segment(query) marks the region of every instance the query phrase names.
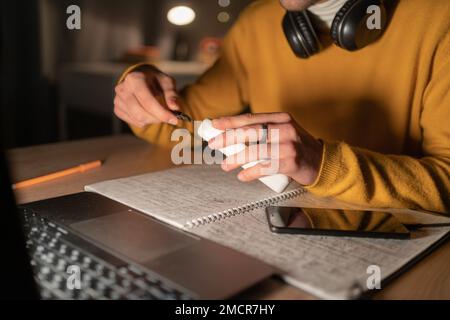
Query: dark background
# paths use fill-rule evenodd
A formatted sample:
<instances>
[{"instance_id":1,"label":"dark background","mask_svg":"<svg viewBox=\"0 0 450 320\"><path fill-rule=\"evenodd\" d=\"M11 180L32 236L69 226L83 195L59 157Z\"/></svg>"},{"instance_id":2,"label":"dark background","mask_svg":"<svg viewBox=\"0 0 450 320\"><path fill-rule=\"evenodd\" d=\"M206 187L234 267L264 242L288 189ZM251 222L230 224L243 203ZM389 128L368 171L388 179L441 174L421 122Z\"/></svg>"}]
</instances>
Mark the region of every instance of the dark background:
<instances>
[{"instance_id":1,"label":"dark background","mask_svg":"<svg viewBox=\"0 0 450 320\"><path fill-rule=\"evenodd\" d=\"M62 135L60 131L60 110L62 71L67 65L81 62L93 65L103 63L113 63L119 61L126 50L143 45L160 46L164 61L171 58L164 53L163 42L174 38L174 30L181 30L191 49L189 59L195 61L197 49L201 39L205 37L222 37L238 16L240 11L252 0L230 0L230 5L222 8L216 0L165 1L157 0L70 0L1 0L0 5L0 39L1 43L0 60L1 83L0 94L1 103L0 110L0 134L8 148L54 142L65 139L77 139L100 135L111 134L111 115L108 111L101 114L70 107L67 113L67 135ZM167 10L176 5L189 5L196 13L196 19L191 25L180 28L172 25L166 20ZM81 30L67 30L66 25L67 14L66 8L74 3L81 8ZM218 22L217 15L223 11L227 12L231 18L227 23ZM74 86L71 94L78 95L76 86ZM107 106L112 114L113 103L111 98L111 104ZM128 129L123 125L123 131Z\"/></svg>"}]
</instances>

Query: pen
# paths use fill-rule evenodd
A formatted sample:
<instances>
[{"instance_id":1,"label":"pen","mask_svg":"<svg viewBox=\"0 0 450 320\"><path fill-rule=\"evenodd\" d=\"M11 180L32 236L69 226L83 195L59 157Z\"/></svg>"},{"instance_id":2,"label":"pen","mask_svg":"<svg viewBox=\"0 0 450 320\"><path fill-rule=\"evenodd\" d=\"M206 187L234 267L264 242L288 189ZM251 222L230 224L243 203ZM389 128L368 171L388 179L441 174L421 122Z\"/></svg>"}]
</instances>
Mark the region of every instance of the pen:
<instances>
[{"instance_id":1,"label":"pen","mask_svg":"<svg viewBox=\"0 0 450 320\"><path fill-rule=\"evenodd\" d=\"M172 111L177 118L178 119L184 121L192 122L192 118L188 115L182 112L178 111Z\"/></svg>"},{"instance_id":2,"label":"pen","mask_svg":"<svg viewBox=\"0 0 450 320\"><path fill-rule=\"evenodd\" d=\"M89 170L100 167L103 161L97 160L92 162L81 164L77 166L45 175L26 180L17 183L12 185L12 189L17 189L27 187L34 185L52 180L70 175L77 173L82 173Z\"/></svg>"}]
</instances>

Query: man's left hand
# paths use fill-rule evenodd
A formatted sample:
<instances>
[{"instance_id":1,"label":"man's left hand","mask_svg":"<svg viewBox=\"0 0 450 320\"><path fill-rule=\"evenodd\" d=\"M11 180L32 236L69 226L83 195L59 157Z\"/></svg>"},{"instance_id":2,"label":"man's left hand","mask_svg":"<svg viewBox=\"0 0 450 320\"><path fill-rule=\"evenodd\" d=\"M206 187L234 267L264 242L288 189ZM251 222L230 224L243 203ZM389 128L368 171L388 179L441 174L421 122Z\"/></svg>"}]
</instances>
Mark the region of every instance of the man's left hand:
<instances>
[{"instance_id":1,"label":"man's left hand","mask_svg":"<svg viewBox=\"0 0 450 320\"><path fill-rule=\"evenodd\" d=\"M246 182L254 180L266 175L278 173L285 174L303 185L310 185L315 182L319 174L322 160L323 146L321 142L310 134L298 124L293 119L288 113L266 113L262 114L247 114L236 116L219 118L213 121L213 127L226 132L209 141L209 148L214 149L219 149L239 143L246 143L246 147L242 152L226 158L222 164L222 170L230 171L252 161L264 160L256 165L241 171L238 175L239 180ZM255 143L265 143L265 152L260 152L263 145L258 145L255 149ZM276 170L269 173L267 168L276 168ZM267 133L263 133L261 129L267 126ZM272 150L278 150L275 154Z\"/></svg>"}]
</instances>

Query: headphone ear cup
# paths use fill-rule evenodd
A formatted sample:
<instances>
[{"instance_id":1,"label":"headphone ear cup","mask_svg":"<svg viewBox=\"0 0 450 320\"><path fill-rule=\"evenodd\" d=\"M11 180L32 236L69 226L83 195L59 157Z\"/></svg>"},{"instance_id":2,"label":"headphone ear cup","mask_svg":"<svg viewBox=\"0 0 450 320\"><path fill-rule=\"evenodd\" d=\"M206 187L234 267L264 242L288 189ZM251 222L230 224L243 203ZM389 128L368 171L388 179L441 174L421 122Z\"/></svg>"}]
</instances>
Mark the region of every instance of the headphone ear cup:
<instances>
[{"instance_id":1,"label":"headphone ear cup","mask_svg":"<svg viewBox=\"0 0 450 320\"><path fill-rule=\"evenodd\" d=\"M339 31L342 27L342 23L344 15L348 12L351 7L359 0L349 0L343 5L336 14L333 20L331 28L331 36L335 44L341 46L339 39Z\"/></svg>"},{"instance_id":2,"label":"headphone ear cup","mask_svg":"<svg viewBox=\"0 0 450 320\"><path fill-rule=\"evenodd\" d=\"M285 35L292 49L296 55L301 58L307 58L320 51L320 43L308 15L307 11L287 11L284 17L282 24Z\"/></svg>"},{"instance_id":3,"label":"headphone ear cup","mask_svg":"<svg viewBox=\"0 0 450 320\"><path fill-rule=\"evenodd\" d=\"M385 28L387 20L386 11L384 6L380 0L349 0L344 5L337 13L333 21L331 28L331 36L335 44L347 50L352 51L360 49L377 40L382 34ZM368 17L367 8L373 5L378 6L381 10L381 15L382 25L380 30L369 30L366 24L367 18Z\"/></svg>"}]
</instances>

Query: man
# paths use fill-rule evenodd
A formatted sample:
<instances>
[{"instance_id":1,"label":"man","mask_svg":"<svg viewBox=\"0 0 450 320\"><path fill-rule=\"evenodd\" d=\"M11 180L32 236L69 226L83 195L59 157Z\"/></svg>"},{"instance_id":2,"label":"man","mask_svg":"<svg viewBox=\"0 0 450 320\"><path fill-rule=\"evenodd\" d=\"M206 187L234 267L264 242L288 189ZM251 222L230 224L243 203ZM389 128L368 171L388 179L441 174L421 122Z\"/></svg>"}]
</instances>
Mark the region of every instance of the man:
<instances>
[{"instance_id":1,"label":"man","mask_svg":"<svg viewBox=\"0 0 450 320\"><path fill-rule=\"evenodd\" d=\"M374 207L415 208L444 213L450 213L450 8L448 0L415 0L399 1L386 31L378 41L358 51L350 52L331 44L329 32L320 32L321 51L308 59L299 59L292 52L281 28L281 22L286 10L302 10L308 8L317 13L318 20L329 21L329 12L340 0L279 0L264 0L253 3L242 14L225 39L220 60L196 82L178 95L173 79L142 63L126 71L116 89L115 114L130 124L137 135L153 143L169 145L171 132L180 124L170 110L181 110L196 119L213 118L215 127L224 130L259 128L266 123L269 129L279 129L279 160L279 171L293 178L312 193L321 196L334 198L355 204ZM238 173L240 181L250 181L260 177L264 163ZM221 167L226 171L239 167L238 157L229 157ZM211 148L221 148L228 143L222 135L209 142ZM157 90L149 90L151 79L157 79L164 99L159 99ZM248 154L245 161L254 160L258 155ZM238 115L245 112L246 106L250 106L251 114ZM319 9L327 13L322 15Z\"/></svg>"}]
</instances>

